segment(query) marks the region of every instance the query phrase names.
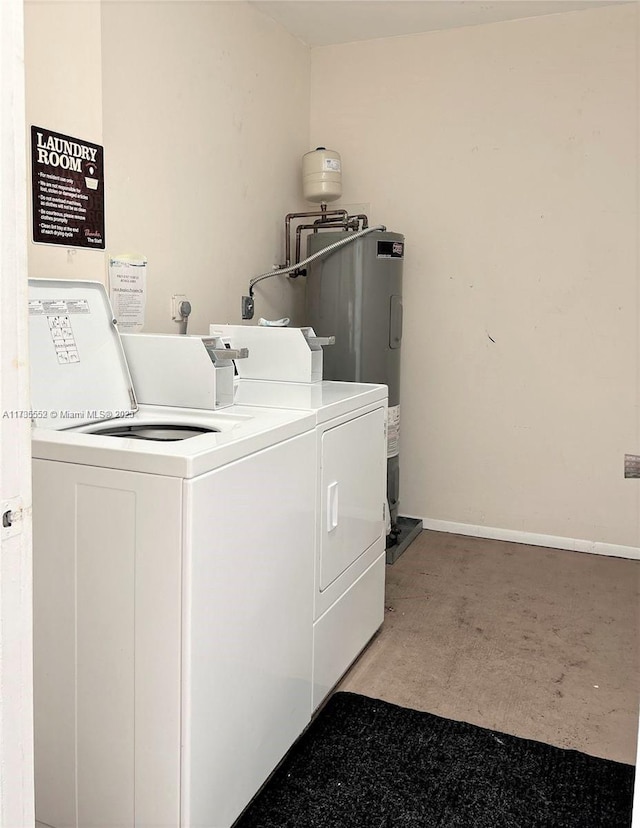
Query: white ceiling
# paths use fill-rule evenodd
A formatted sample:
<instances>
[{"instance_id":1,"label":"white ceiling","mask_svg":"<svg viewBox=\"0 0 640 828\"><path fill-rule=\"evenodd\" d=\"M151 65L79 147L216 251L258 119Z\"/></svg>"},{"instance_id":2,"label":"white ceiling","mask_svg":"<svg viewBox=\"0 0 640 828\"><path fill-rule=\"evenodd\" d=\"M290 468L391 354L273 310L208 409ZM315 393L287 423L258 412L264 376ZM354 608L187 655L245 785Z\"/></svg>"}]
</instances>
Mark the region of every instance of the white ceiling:
<instances>
[{"instance_id":1,"label":"white ceiling","mask_svg":"<svg viewBox=\"0 0 640 828\"><path fill-rule=\"evenodd\" d=\"M281 24L285 29L311 47L343 43L497 22L543 15L576 11L626 1L622 0L493 0L489 3L482 0L252 0L252 5Z\"/></svg>"}]
</instances>

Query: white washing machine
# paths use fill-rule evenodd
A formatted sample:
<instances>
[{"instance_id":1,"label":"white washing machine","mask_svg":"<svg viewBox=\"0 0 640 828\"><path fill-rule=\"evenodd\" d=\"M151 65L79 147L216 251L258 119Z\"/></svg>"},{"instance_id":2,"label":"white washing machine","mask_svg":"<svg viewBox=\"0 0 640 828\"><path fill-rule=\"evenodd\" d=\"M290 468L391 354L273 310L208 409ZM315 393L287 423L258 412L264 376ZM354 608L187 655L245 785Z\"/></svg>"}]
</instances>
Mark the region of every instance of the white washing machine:
<instances>
[{"instance_id":1,"label":"white washing machine","mask_svg":"<svg viewBox=\"0 0 640 828\"><path fill-rule=\"evenodd\" d=\"M233 348L249 346L249 358L237 364L239 375L235 400L240 405L305 410L313 415L316 423L317 488L316 501L313 648L313 709L318 707L381 625L384 613L385 555L386 525L386 420L388 388L383 385L322 381L322 340L316 337L311 329L271 328L211 324L210 333L217 332ZM269 376L308 381L269 381Z\"/></svg>"},{"instance_id":2,"label":"white washing machine","mask_svg":"<svg viewBox=\"0 0 640 828\"><path fill-rule=\"evenodd\" d=\"M34 656L36 819L55 828L191 828L195 826L229 828L310 719L312 690L313 584L316 480L312 472L316 456L315 416L308 412L234 406L215 412L155 406L138 408L104 289L97 283L35 279L30 285L33 434Z\"/></svg>"}]
</instances>

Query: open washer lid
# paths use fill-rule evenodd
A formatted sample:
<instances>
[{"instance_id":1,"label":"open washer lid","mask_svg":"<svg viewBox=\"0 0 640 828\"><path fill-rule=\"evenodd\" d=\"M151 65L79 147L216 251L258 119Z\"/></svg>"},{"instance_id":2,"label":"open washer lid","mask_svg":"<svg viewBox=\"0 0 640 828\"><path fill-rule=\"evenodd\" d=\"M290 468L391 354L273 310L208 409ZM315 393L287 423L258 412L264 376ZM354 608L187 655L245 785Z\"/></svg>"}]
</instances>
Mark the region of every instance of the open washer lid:
<instances>
[{"instance_id":1,"label":"open washer lid","mask_svg":"<svg viewBox=\"0 0 640 828\"><path fill-rule=\"evenodd\" d=\"M138 409L128 367L106 290L100 282L48 279L31 279L29 283L29 304L31 403L34 423L40 427L60 430L131 415Z\"/></svg>"}]
</instances>

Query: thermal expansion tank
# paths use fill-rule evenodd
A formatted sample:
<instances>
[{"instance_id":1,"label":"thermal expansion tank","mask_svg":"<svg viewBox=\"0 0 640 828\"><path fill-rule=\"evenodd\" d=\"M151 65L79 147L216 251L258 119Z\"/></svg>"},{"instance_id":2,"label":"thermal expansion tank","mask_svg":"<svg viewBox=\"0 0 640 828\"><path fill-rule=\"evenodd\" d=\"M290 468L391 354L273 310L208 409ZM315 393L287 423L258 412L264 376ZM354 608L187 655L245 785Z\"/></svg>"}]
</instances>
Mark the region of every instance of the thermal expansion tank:
<instances>
[{"instance_id":1,"label":"thermal expansion tank","mask_svg":"<svg viewBox=\"0 0 640 828\"><path fill-rule=\"evenodd\" d=\"M307 271L306 298L306 323L313 328L317 336L335 336L335 345L324 349L324 380L387 384L389 390L389 404L387 490L392 526L397 521L399 478L400 365L402 328L402 273L404 250L404 236L398 233L377 231L362 237L309 264ZM307 242L307 256L345 237L345 231L322 231L309 234Z\"/></svg>"}]
</instances>

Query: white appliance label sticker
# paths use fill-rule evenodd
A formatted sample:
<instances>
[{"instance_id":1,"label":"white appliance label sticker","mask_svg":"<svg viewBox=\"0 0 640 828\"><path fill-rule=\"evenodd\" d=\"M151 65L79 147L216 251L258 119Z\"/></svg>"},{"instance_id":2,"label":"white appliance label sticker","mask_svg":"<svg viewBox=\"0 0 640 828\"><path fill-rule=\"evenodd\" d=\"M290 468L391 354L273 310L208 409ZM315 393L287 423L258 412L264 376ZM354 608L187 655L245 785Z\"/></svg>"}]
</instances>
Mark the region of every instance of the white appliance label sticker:
<instances>
[{"instance_id":1,"label":"white appliance label sticker","mask_svg":"<svg viewBox=\"0 0 640 828\"><path fill-rule=\"evenodd\" d=\"M80 361L76 342L73 333L70 319L68 315L47 315L47 319L58 362L60 364L68 364L77 363Z\"/></svg>"},{"instance_id":2,"label":"white appliance label sticker","mask_svg":"<svg viewBox=\"0 0 640 828\"><path fill-rule=\"evenodd\" d=\"M79 313L86 314L90 313L90 309L88 301L83 299L78 300L67 300L67 313L71 314L75 313Z\"/></svg>"},{"instance_id":3,"label":"white appliance label sticker","mask_svg":"<svg viewBox=\"0 0 640 828\"><path fill-rule=\"evenodd\" d=\"M62 300L43 300L42 304L45 314L67 314L67 305L66 301Z\"/></svg>"},{"instance_id":4,"label":"white appliance label sticker","mask_svg":"<svg viewBox=\"0 0 640 828\"><path fill-rule=\"evenodd\" d=\"M90 307L88 301L84 299L76 300L31 300L28 304L30 315L61 315L79 313L86 314L90 313Z\"/></svg>"},{"instance_id":5,"label":"white appliance label sticker","mask_svg":"<svg viewBox=\"0 0 640 828\"><path fill-rule=\"evenodd\" d=\"M323 171L328 172L335 172L337 173L341 171L341 162L339 159L329 158L324 158L323 161Z\"/></svg>"},{"instance_id":6,"label":"white appliance label sticker","mask_svg":"<svg viewBox=\"0 0 640 828\"><path fill-rule=\"evenodd\" d=\"M387 442L387 458L396 457L399 453L400 425L400 405L388 407Z\"/></svg>"},{"instance_id":7,"label":"white appliance label sticker","mask_svg":"<svg viewBox=\"0 0 640 828\"><path fill-rule=\"evenodd\" d=\"M109 275L110 297L114 315L118 323L120 330L128 332L139 332L144 324L146 297L146 278L147 258L128 255L124 255L109 259Z\"/></svg>"}]
</instances>

